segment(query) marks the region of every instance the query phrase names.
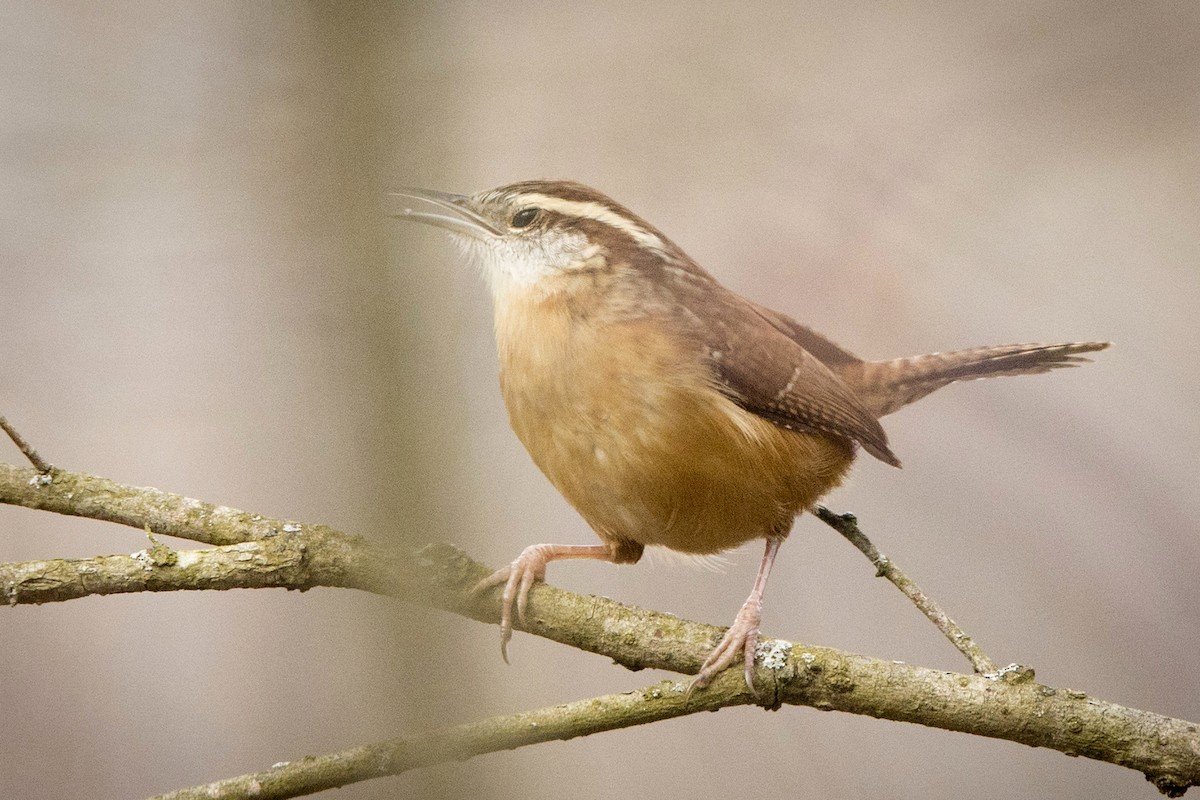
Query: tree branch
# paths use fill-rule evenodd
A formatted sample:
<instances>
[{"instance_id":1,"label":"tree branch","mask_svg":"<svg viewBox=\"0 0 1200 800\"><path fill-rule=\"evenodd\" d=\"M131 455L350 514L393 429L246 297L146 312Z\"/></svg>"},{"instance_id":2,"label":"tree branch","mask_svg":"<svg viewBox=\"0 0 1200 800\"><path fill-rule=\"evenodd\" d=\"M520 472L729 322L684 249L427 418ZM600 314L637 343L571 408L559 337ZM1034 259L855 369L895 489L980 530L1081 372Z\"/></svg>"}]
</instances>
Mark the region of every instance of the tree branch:
<instances>
[{"instance_id":1,"label":"tree branch","mask_svg":"<svg viewBox=\"0 0 1200 800\"><path fill-rule=\"evenodd\" d=\"M699 696L685 701L686 686L680 681L663 681L641 690L598 697L460 725L429 734L397 738L339 752L289 762L264 771L162 794L151 800L230 800L244 798L263 800L288 798L449 761L462 761L481 754L613 730L746 703L752 699L740 675L726 675L738 680L717 681Z\"/></svg>"},{"instance_id":2,"label":"tree branch","mask_svg":"<svg viewBox=\"0 0 1200 800\"><path fill-rule=\"evenodd\" d=\"M926 594L890 559L879 551L858 526L856 517L852 514L837 514L822 506L818 506L813 511L814 515L837 531L867 557L876 568L876 576L885 578L899 589L969 661L977 673L996 673L997 666L970 637L949 616L933 598ZM1011 664L1006 670L1016 670L1027 669Z\"/></svg>"},{"instance_id":3,"label":"tree branch","mask_svg":"<svg viewBox=\"0 0 1200 800\"><path fill-rule=\"evenodd\" d=\"M94 595L108 595L134 592L276 587L303 590L315 585L304 559L305 547L303 542L293 537L280 537L273 540L227 545L213 549L176 551L160 543L131 555L114 555L80 559L56 559L0 564L0 599L11 605L59 602ZM327 577L321 582L330 585Z\"/></svg>"},{"instance_id":4,"label":"tree branch","mask_svg":"<svg viewBox=\"0 0 1200 800\"><path fill-rule=\"evenodd\" d=\"M4 416L0 414L0 430L4 431L18 448L35 467L43 474L48 474L54 467L45 461L31 445L20 435Z\"/></svg>"},{"instance_id":5,"label":"tree branch","mask_svg":"<svg viewBox=\"0 0 1200 800\"><path fill-rule=\"evenodd\" d=\"M154 490L129 487L99 478L54 469L48 484L32 469L0 464L0 502L113 521L222 546L203 551L165 552L154 547L138 555L6 564L0 572L0 593L10 603L42 602L119 591L276 586L304 589L317 585L351 587L388 595L493 623L499 618L496 593L473 600L469 590L491 570L448 545L431 545L416 551L383 551L367 541L326 527L275 520ZM1200 781L1200 728L1195 724L1090 698L1082 693L1038 684L1022 671L984 676L943 672L781 640L762 641L756 682L773 708L785 702L873 716L1014 741L1104 761L1141 771L1164 793L1175 797ZM723 630L598 597L585 597L540 583L531 592L527 631L607 657L631 669L651 667L694 675ZM693 695L702 704L708 689Z\"/></svg>"}]
</instances>

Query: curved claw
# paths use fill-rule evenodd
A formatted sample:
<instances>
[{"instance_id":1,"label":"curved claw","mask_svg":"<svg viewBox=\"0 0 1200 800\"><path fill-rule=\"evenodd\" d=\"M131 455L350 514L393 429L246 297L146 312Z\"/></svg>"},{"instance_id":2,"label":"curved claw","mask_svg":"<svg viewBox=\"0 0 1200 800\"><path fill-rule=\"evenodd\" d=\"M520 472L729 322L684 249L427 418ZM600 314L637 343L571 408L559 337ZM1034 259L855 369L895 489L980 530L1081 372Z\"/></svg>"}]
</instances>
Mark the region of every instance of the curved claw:
<instances>
[{"instance_id":1,"label":"curved claw","mask_svg":"<svg viewBox=\"0 0 1200 800\"><path fill-rule=\"evenodd\" d=\"M471 591L472 597L476 599L489 590L501 584L505 586L502 597L500 625L501 629L501 642L500 646L502 658L506 664L510 664L507 654L507 645L512 636L511 603L509 599L513 582L512 577L515 573L512 564L497 570L476 584Z\"/></svg>"},{"instance_id":2,"label":"curved claw","mask_svg":"<svg viewBox=\"0 0 1200 800\"><path fill-rule=\"evenodd\" d=\"M527 620L528 596L535 581L543 580L550 553L547 545L536 545L526 548L511 564L496 571L476 584L471 593L475 597L492 588L503 584L500 614L501 642L501 655L506 664L510 663L507 654L507 646L513 635L513 609L515 604L520 623L525 627Z\"/></svg>"},{"instance_id":3,"label":"curved claw","mask_svg":"<svg viewBox=\"0 0 1200 800\"><path fill-rule=\"evenodd\" d=\"M477 597L487 590L503 584L504 588L501 597L500 625L501 629L501 655L508 664L507 645L512 638L513 624L513 609L515 604L518 619L523 628L527 628L528 597L534 583L544 579L547 563L562 559L587 559L612 560L612 553L607 545L566 545L540 544L526 547L519 556L507 566L498 570L478 583L472 590L472 596Z\"/></svg>"},{"instance_id":4,"label":"curved claw","mask_svg":"<svg viewBox=\"0 0 1200 800\"><path fill-rule=\"evenodd\" d=\"M744 661L744 678L751 693L758 699L759 693L754 684L754 668L761 616L761 601L751 597L742 607L734 621L721 640L709 655L689 687L688 696L695 690L708 686L716 676L729 667L741 656Z\"/></svg>"}]
</instances>

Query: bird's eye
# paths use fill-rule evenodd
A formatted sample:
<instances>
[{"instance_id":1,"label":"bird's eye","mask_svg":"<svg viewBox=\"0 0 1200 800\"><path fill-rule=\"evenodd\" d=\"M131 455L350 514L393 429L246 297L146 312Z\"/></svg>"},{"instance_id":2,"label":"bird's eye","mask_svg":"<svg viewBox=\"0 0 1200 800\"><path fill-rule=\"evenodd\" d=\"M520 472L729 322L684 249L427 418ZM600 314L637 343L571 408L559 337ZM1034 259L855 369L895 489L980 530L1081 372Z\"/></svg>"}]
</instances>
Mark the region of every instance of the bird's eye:
<instances>
[{"instance_id":1,"label":"bird's eye","mask_svg":"<svg viewBox=\"0 0 1200 800\"><path fill-rule=\"evenodd\" d=\"M510 227L517 229L525 228L531 224L538 215L539 209L535 207L529 207L517 211L513 216L510 222Z\"/></svg>"}]
</instances>

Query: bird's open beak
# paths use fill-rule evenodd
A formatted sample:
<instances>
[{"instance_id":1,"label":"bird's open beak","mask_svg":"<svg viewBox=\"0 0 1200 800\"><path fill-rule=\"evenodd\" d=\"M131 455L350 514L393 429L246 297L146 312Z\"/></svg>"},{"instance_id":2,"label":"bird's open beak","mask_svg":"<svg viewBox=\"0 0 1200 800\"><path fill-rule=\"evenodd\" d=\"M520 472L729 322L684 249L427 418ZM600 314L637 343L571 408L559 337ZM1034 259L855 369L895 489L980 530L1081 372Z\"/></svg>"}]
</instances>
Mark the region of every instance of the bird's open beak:
<instances>
[{"instance_id":1,"label":"bird's open beak","mask_svg":"<svg viewBox=\"0 0 1200 800\"><path fill-rule=\"evenodd\" d=\"M438 210L426 211L417 210L406 205L391 215L401 218L421 222L443 228L452 232L478 239L488 239L500 236L502 232L496 229L493 224L468 207L469 197L432 190L413 188L402 188L389 193L389 196L400 198L404 201L418 200Z\"/></svg>"}]
</instances>

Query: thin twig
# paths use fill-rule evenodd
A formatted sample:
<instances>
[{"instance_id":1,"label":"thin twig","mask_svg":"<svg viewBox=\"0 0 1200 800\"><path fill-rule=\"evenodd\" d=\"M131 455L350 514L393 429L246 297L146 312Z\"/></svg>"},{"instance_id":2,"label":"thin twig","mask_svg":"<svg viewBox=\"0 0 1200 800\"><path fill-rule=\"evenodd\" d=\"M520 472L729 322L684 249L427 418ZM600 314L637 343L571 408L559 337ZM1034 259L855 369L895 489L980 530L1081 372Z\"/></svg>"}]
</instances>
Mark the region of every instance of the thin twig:
<instances>
[{"instance_id":1,"label":"thin twig","mask_svg":"<svg viewBox=\"0 0 1200 800\"><path fill-rule=\"evenodd\" d=\"M44 460L37 452L15 429L4 416L0 414L0 429L4 430L18 448L29 460L38 471L44 475L52 472L53 466Z\"/></svg>"},{"instance_id":2,"label":"thin twig","mask_svg":"<svg viewBox=\"0 0 1200 800\"><path fill-rule=\"evenodd\" d=\"M619 693L463 724L429 734L397 738L321 756L310 756L263 771L162 794L151 800L232 800L236 799L275 800L294 797L365 780L399 774L415 768L452 761L462 761L482 754L639 725L753 701L743 682L725 681L720 691L705 692L691 701L685 701L686 684L669 679L637 691Z\"/></svg>"},{"instance_id":3,"label":"thin twig","mask_svg":"<svg viewBox=\"0 0 1200 800\"><path fill-rule=\"evenodd\" d=\"M817 517L840 533L871 561L876 568L876 576L885 578L899 589L971 663L976 673L985 674L994 674L998 672L997 666L982 650L946 613L937 602L926 594L892 561L878 550L858 526L856 517L852 514L837 514L822 506L817 506L813 512ZM1032 678L1032 671L1015 665L1005 668L1006 672L1027 670Z\"/></svg>"}]
</instances>

